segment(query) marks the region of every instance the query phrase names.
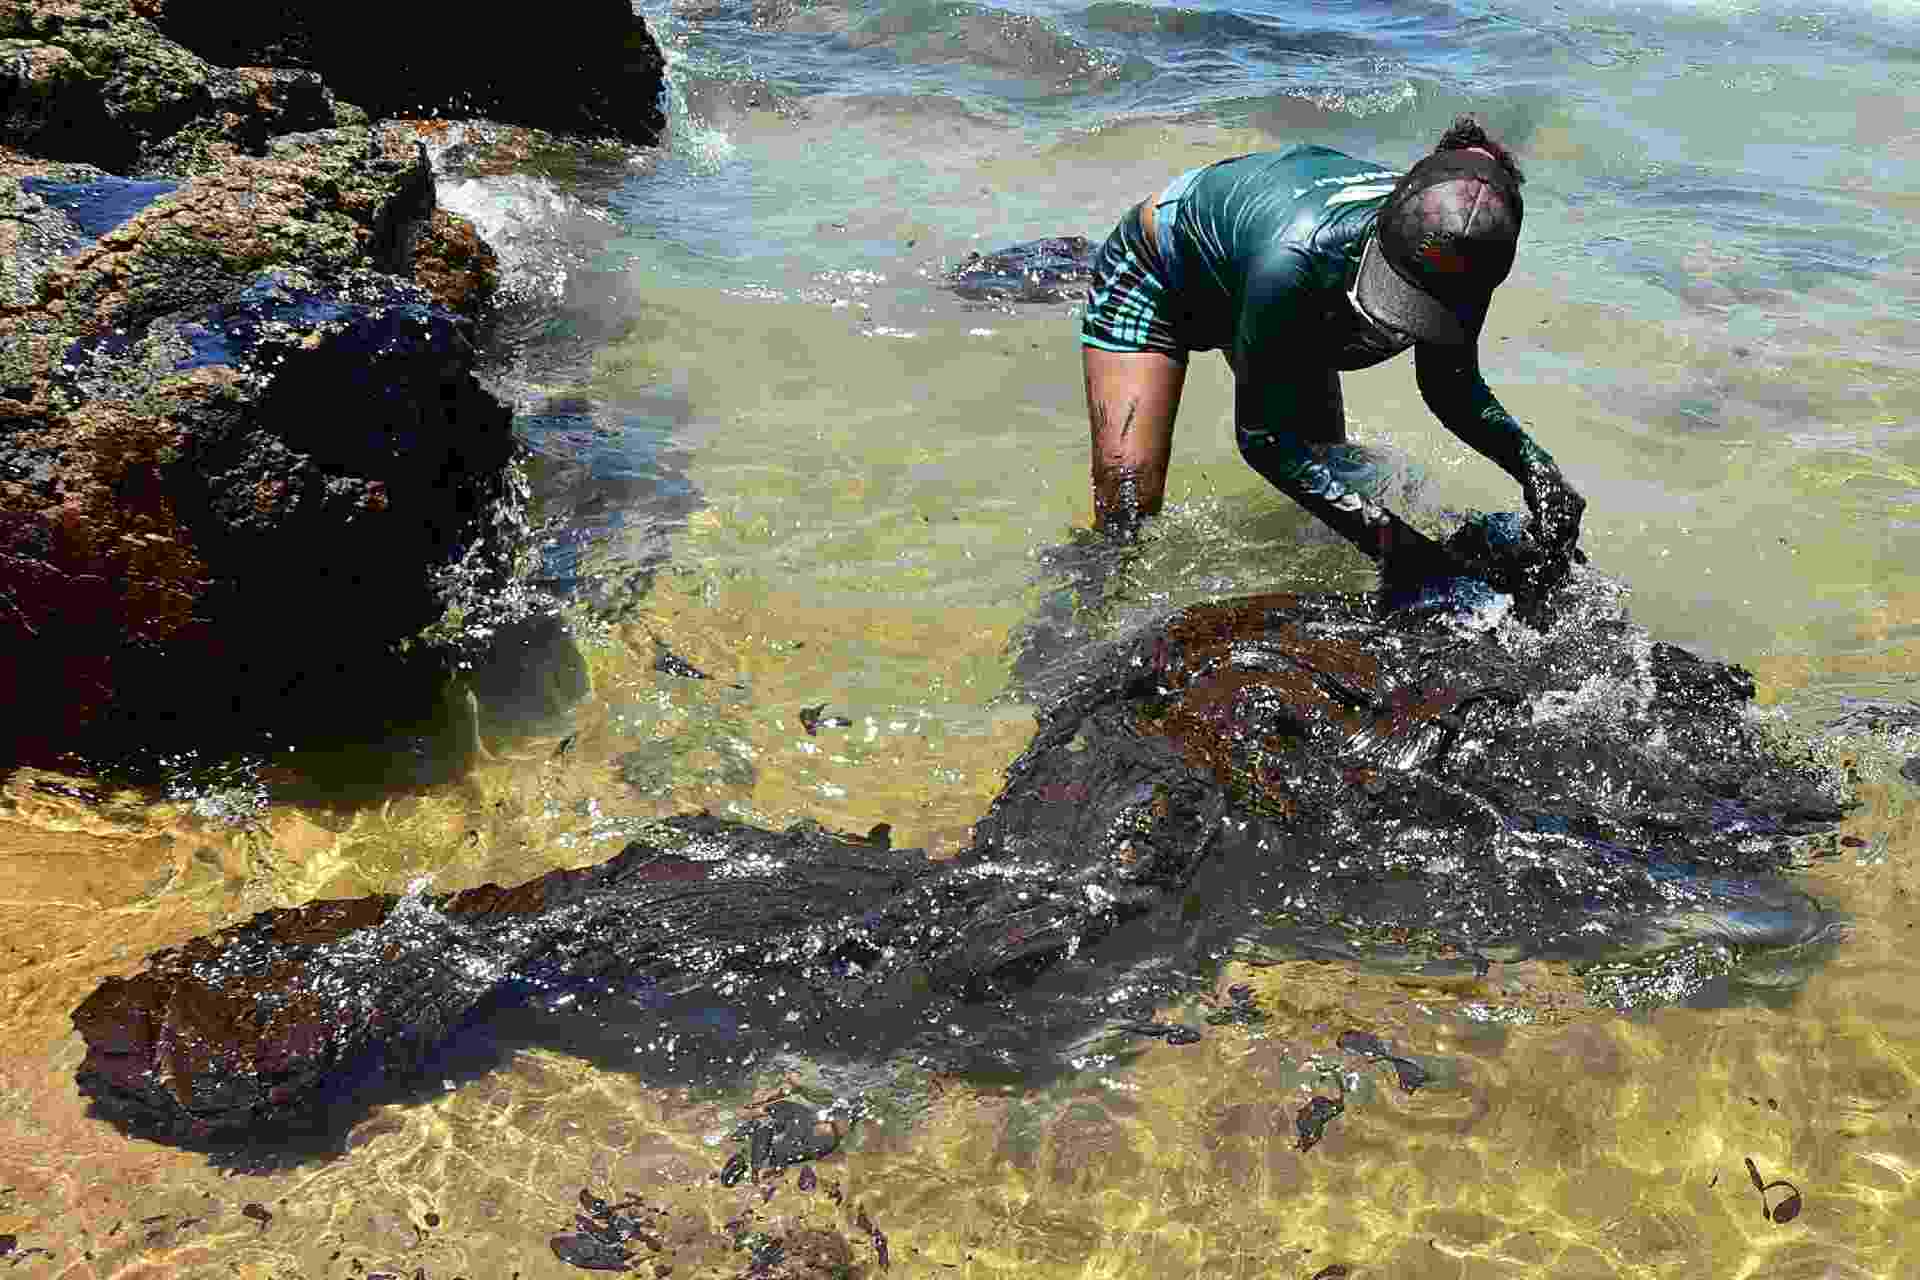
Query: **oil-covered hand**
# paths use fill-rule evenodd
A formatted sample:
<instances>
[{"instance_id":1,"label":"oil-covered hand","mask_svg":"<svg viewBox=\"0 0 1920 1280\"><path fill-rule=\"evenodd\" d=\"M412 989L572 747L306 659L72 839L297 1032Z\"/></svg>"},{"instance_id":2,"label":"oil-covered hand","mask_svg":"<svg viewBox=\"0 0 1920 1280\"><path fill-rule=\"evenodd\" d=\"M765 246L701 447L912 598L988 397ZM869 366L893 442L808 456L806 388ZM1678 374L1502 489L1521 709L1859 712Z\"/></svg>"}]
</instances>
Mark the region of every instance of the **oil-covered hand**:
<instances>
[{"instance_id":1,"label":"oil-covered hand","mask_svg":"<svg viewBox=\"0 0 1920 1280\"><path fill-rule=\"evenodd\" d=\"M1488 513L1473 512L1446 542L1446 551L1471 567L1470 574L1498 590L1525 600L1537 600L1565 577L1571 563L1585 563L1585 558L1576 547L1546 544L1535 534L1539 525L1516 512ZM1577 523L1572 536L1577 538Z\"/></svg>"},{"instance_id":2,"label":"oil-covered hand","mask_svg":"<svg viewBox=\"0 0 1920 1280\"><path fill-rule=\"evenodd\" d=\"M1586 501L1556 472L1542 469L1531 476L1524 487L1525 499L1532 516L1532 536L1544 549L1564 557L1576 553Z\"/></svg>"}]
</instances>

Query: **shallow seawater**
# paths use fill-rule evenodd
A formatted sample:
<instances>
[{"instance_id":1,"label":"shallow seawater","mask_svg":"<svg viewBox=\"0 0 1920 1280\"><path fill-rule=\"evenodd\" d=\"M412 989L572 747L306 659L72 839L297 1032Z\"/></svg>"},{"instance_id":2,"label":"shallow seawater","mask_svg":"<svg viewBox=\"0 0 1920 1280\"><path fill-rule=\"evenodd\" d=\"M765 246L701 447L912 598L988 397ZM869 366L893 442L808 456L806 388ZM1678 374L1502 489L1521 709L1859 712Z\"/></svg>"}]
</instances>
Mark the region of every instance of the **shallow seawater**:
<instances>
[{"instance_id":1,"label":"shallow seawater","mask_svg":"<svg viewBox=\"0 0 1920 1280\"><path fill-rule=\"evenodd\" d=\"M809 1224L845 1234L855 1275L880 1274L864 1211L904 1277L1354 1277L1909 1276L1920 1245L1920 790L1898 773L1920 736L1862 708L1920 702L1920 131L1920 20L1895 0L1800 9L1721 3L1132 4L720 3L652 13L676 73L672 145L634 158L540 153L488 166L441 147L442 197L500 244L518 301L488 374L518 408L537 517L553 532L532 576L557 601L442 697L440 710L361 746L182 767L170 792L19 770L0 783L0 1227L24 1276L541 1278L583 1274L552 1254L582 1187L671 1207L673 1277L740 1276L754 1261L726 1223ZM1234 454L1225 366L1196 355L1182 405L1166 514L1095 611L1076 611L1050 550L1087 522L1086 432L1072 304L969 305L937 286L964 254L1049 234L1103 236L1121 211L1191 164L1304 139L1401 164L1468 108L1512 142L1529 174L1527 240L1482 341L1487 379L1590 498L1585 547L1655 637L1752 668L1763 706L1859 777L1840 852L1795 874L1851 928L1820 957L1624 1011L1570 966L1528 962L1446 977L1311 961L1254 948L1209 962L1199 992L1157 1012L1204 1031L1198 1044L1102 1037L1047 1079L936 1076L907 1062L780 1057L692 1085L622 1069L590 1017L556 1028L532 1019L376 1104L332 1155L214 1157L127 1138L84 1112L68 1012L106 977L257 910L331 897L514 881L611 857L648 818L700 808L773 827L806 819L944 853L961 848L1035 724L1014 672L1024 643L1070 648L1179 604L1266 589L1365 589L1368 567L1267 489ZM1404 359L1345 380L1352 435L1392 460L1398 502L1436 530L1461 510L1517 507L1513 486L1431 422ZM716 1181L750 1104L779 1094L865 1108L814 1192ZM1434 1075L1417 1093L1335 1043L1349 1029L1375 1034ZM1744 1160L1803 1193L1791 1221L1764 1218ZM1299 1107L1344 1092L1346 1108L1306 1152L1295 1141ZM1247 986L1264 1020L1210 1025L1234 986Z\"/></svg>"}]
</instances>

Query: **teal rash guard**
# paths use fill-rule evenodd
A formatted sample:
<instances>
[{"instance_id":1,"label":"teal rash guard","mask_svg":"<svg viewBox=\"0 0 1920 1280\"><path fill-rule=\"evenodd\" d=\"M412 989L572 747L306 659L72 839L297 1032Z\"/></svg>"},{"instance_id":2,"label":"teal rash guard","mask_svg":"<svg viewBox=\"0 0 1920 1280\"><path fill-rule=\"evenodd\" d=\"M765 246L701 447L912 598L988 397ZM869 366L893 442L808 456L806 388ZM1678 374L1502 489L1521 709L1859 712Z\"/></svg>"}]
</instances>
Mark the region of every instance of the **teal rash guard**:
<instances>
[{"instance_id":1,"label":"teal rash guard","mask_svg":"<svg viewBox=\"0 0 1920 1280\"><path fill-rule=\"evenodd\" d=\"M1324 147L1308 145L1228 159L1180 176L1156 202L1156 242L1148 247L1135 211L1114 234L1149 250L1166 292L1156 300L1175 344L1190 350L1222 350L1236 375L1236 439L1243 455L1254 469L1370 555L1382 555L1402 524L1361 491L1355 454L1347 449L1338 371L1371 367L1414 345L1407 336L1381 329L1356 310L1349 297L1368 235L1401 173ZM1554 462L1499 403L1480 374L1475 347L1419 344L1415 376L1426 404L1445 427L1518 481L1537 515L1541 497L1561 486ZM1127 349L1098 338L1093 322L1082 330L1087 345ZM1097 280L1090 308L1102 304Z\"/></svg>"}]
</instances>

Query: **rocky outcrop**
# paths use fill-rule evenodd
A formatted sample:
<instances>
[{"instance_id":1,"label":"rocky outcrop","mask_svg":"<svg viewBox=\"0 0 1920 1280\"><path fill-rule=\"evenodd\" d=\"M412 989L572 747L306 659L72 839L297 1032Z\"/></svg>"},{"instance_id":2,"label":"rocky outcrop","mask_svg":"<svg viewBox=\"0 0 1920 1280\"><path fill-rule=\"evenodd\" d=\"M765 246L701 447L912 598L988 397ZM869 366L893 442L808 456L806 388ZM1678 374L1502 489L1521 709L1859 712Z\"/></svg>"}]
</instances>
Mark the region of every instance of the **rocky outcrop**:
<instances>
[{"instance_id":1,"label":"rocky outcrop","mask_svg":"<svg viewBox=\"0 0 1920 1280\"><path fill-rule=\"evenodd\" d=\"M88 1047L78 1082L104 1113L144 1132L197 1139L297 1124L380 1069L410 1070L456 1029L518 1003L630 1002L638 1032L631 1053L724 1024L727 1060L758 1043L748 1024L769 1004L780 1011L769 1047L833 1026L839 1051L945 1060L969 1008L1007 1017L1042 974L1058 1009L1068 973L1118 975L1160 936L1188 949L1211 911L1220 944L1262 927L1317 953L1397 955L1417 965L1689 948L1689 973L1724 972L1738 948L1807 943L1830 928L1826 913L1775 873L1840 814L1817 774L1779 754L1742 710L1754 691L1744 672L1658 644L1619 615L1576 609L1546 634L1511 627L1466 635L1431 614L1381 615L1364 599L1270 596L1195 607L1093 654L1068 673L966 852L948 861L802 827L779 834L703 815L672 819L603 865L446 895L382 896L276 911L156 957L138 975L106 981L73 1015ZM1072 1033L1120 1013L1097 980L1069 1018ZM1029 1020L1005 1041L1033 1055L1048 1035Z\"/></svg>"},{"instance_id":2,"label":"rocky outcrop","mask_svg":"<svg viewBox=\"0 0 1920 1280\"><path fill-rule=\"evenodd\" d=\"M216 169L234 154L258 154L270 137L391 117L487 118L651 146L665 125L660 105L663 57L643 23L624 0L572 0L503 39L494 24L474 21L471 7L437 2L399 6L364 3L235 5L199 0L0 0L0 142L49 159L88 162L114 172L179 175Z\"/></svg>"},{"instance_id":3,"label":"rocky outcrop","mask_svg":"<svg viewBox=\"0 0 1920 1280\"><path fill-rule=\"evenodd\" d=\"M0 698L8 707L0 748L10 759L200 744L225 742L223 731L294 719L329 702L324 678L376 660L439 613L441 571L470 549L512 449L507 409L473 380L475 320L488 310L498 279L494 256L469 223L438 207L416 128L367 125L370 115L477 116L650 144L660 132L661 54L625 0L575 0L509 40L452 4L235 6L194 0L0 0Z\"/></svg>"},{"instance_id":4,"label":"rocky outcrop","mask_svg":"<svg viewBox=\"0 0 1920 1280\"><path fill-rule=\"evenodd\" d=\"M947 271L944 278L948 288L969 301L1001 305L1018 302L1056 302L1085 298L1091 284L1098 247L1083 236L1060 236L1025 242L986 254L971 251L965 260Z\"/></svg>"},{"instance_id":5,"label":"rocky outcrop","mask_svg":"<svg viewBox=\"0 0 1920 1280\"><path fill-rule=\"evenodd\" d=\"M509 412L475 382L472 328L493 279L490 256L468 228L437 211L424 150L408 130L359 126L281 137L202 176L140 180L0 151L0 697L9 707L4 746L33 757L84 747L109 718L137 739L150 731L173 744L183 720L264 722L289 684L405 638L439 612L432 576L465 548L511 454Z\"/></svg>"},{"instance_id":6,"label":"rocky outcrop","mask_svg":"<svg viewBox=\"0 0 1920 1280\"><path fill-rule=\"evenodd\" d=\"M228 66L266 65L314 71L340 96L378 117L486 118L569 134L617 138L639 145L654 145L665 125L661 102L664 56L628 0L571 0L506 24L478 20L471 4L426 0L400 5L362 0L301 0L268 6L235 5L219 0L164 0L153 20L158 29L209 61Z\"/></svg>"},{"instance_id":7,"label":"rocky outcrop","mask_svg":"<svg viewBox=\"0 0 1920 1280\"><path fill-rule=\"evenodd\" d=\"M0 5L0 93L8 104L0 121L0 142L49 159L87 162L115 172L180 173L214 168L230 154L259 150L277 134L367 122L365 112L339 102L311 70L211 64L155 29L149 19L159 5L125 0L8 0Z\"/></svg>"}]
</instances>

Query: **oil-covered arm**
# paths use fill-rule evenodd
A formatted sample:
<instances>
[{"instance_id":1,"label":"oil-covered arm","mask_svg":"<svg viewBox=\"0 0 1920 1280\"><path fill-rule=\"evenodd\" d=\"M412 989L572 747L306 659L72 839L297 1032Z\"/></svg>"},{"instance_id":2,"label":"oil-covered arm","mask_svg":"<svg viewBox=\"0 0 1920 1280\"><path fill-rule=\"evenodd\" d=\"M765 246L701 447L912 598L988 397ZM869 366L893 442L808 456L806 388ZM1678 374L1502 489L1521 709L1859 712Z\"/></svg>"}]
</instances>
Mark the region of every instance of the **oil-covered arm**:
<instances>
[{"instance_id":1,"label":"oil-covered arm","mask_svg":"<svg viewBox=\"0 0 1920 1280\"><path fill-rule=\"evenodd\" d=\"M1314 277L1312 260L1302 249L1276 246L1251 271L1231 353L1236 379L1235 418L1237 444L1245 460L1264 478L1390 572L1424 577L1456 570L1441 547L1370 497L1362 460L1344 446L1345 426L1340 383L1325 354L1323 283Z\"/></svg>"},{"instance_id":2,"label":"oil-covered arm","mask_svg":"<svg viewBox=\"0 0 1920 1280\"><path fill-rule=\"evenodd\" d=\"M1450 431L1519 482L1534 523L1534 535L1542 546L1558 551L1570 551L1578 539L1585 500L1569 486L1552 457L1536 443L1516 419L1499 403L1480 373L1475 346L1447 346L1422 343L1416 347L1416 379L1423 397L1432 414Z\"/></svg>"}]
</instances>

